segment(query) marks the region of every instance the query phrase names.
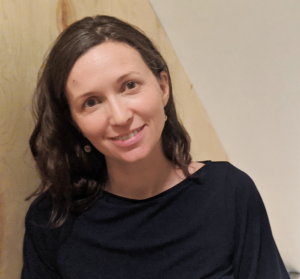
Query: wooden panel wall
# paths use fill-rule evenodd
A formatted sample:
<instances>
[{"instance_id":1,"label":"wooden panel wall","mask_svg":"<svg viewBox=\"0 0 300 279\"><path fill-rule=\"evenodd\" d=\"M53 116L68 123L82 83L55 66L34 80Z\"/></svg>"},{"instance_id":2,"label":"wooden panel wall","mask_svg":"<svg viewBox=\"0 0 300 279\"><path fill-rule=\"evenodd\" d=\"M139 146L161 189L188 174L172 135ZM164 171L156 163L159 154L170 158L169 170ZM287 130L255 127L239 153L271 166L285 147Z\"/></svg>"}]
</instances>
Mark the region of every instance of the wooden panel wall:
<instances>
[{"instance_id":1,"label":"wooden panel wall","mask_svg":"<svg viewBox=\"0 0 300 279\"><path fill-rule=\"evenodd\" d=\"M149 35L156 43L169 64L174 84L175 95L181 117L193 139L192 152L194 159L226 160L227 156L203 107L181 65L166 35L147 0L0 0L0 127L0 278L13 279L20 278L22 263L22 243L24 231L24 217L30 203L23 200L35 189L39 182L28 146L28 139L33 126L31 115L31 100L36 81L37 72L42 62L44 55L58 34L71 23L88 15L105 14L115 16L137 25Z\"/></svg>"}]
</instances>

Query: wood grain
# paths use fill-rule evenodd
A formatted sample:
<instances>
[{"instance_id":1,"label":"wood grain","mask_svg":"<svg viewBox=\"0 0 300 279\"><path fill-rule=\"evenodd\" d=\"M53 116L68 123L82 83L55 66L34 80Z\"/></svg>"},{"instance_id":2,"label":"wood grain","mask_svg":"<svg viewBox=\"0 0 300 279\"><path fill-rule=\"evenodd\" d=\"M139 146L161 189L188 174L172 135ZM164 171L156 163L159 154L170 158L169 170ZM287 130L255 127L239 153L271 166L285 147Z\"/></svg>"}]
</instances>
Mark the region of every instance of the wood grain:
<instances>
[{"instance_id":1,"label":"wood grain","mask_svg":"<svg viewBox=\"0 0 300 279\"><path fill-rule=\"evenodd\" d=\"M57 19L56 24L57 22L57 28L59 32L59 33L63 31L65 29L71 24L76 21L76 15L75 8L72 1L70 0L58 0L57 5L57 10L56 15Z\"/></svg>"},{"instance_id":2,"label":"wood grain","mask_svg":"<svg viewBox=\"0 0 300 279\"><path fill-rule=\"evenodd\" d=\"M1 193L0 191L0 277L2 273L2 254L4 238L4 213L3 215L4 209L4 193Z\"/></svg>"}]
</instances>

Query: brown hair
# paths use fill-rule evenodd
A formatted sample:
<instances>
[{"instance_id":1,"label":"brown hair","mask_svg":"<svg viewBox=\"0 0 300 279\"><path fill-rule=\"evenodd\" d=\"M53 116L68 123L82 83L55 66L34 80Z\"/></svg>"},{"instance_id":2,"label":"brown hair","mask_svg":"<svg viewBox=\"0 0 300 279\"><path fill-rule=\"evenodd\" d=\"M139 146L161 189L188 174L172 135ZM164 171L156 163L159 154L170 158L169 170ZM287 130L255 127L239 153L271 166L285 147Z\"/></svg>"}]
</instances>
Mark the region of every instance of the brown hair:
<instances>
[{"instance_id":1,"label":"brown hair","mask_svg":"<svg viewBox=\"0 0 300 279\"><path fill-rule=\"evenodd\" d=\"M38 195L46 191L51 195L53 204L51 217L49 223L55 227L60 226L66 219L69 214L79 214L88 208L100 197L108 178L105 157L92 146L92 152L88 153L84 152L83 148L87 141L78 130L72 118L66 96L66 82L72 68L77 59L91 48L106 41L113 41L126 43L137 50L154 75L159 79L162 71L166 72L169 78L170 96L164 111L168 118L162 133L162 143L164 154L172 163L182 169L185 175L189 178L188 166L191 162L190 149L190 137L185 129L178 119L174 103L171 80L167 64L153 43L137 28L116 18L108 16L98 16L94 17L87 17L74 23L61 33L55 42L39 73L39 78L34 97L34 113L36 124L30 139L30 148L37 165L41 180L39 187L30 197Z\"/></svg>"}]
</instances>

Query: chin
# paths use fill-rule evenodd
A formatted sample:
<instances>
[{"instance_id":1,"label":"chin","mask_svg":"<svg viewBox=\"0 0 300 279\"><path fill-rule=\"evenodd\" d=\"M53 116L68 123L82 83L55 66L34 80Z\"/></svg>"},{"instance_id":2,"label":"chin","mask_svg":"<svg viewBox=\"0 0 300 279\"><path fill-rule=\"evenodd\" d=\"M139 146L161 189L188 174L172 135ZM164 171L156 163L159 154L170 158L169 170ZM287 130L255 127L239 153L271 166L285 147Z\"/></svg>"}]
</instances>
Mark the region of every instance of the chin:
<instances>
[{"instance_id":1,"label":"chin","mask_svg":"<svg viewBox=\"0 0 300 279\"><path fill-rule=\"evenodd\" d=\"M137 163L142 161L150 156L150 152L147 150L133 150L129 152L127 152L122 156L120 153L117 159L116 157L117 161L124 163L132 164L133 163ZM111 159L113 159L112 156Z\"/></svg>"}]
</instances>

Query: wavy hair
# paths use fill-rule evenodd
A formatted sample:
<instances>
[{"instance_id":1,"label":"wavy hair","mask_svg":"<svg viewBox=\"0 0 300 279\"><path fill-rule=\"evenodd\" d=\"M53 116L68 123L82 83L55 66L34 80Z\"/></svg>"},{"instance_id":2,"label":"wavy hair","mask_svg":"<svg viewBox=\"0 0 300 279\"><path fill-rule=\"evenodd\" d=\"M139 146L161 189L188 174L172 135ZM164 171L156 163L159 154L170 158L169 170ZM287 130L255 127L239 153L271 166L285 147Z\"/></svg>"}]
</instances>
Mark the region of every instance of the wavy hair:
<instances>
[{"instance_id":1,"label":"wavy hair","mask_svg":"<svg viewBox=\"0 0 300 279\"><path fill-rule=\"evenodd\" d=\"M162 145L164 154L173 164L182 169L185 175L189 177L188 167L191 161L190 150L190 137L178 118L175 107L172 91L171 79L167 64L157 49L147 36L137 28L116 18L108 16L87 17L74 23L59 35L39 72L37 86L35 90L33 102L33 112L35 120L35 127L30 138L30 147L41 178L41 183L34 193L30 197L37 196L47 191L52 198L52 212L49 222L51 226L56 227L60 226L70 214L79 214L91 206L102 194L108 178L105 156L92 146L92 152L86 153L83 149L86 144L87 140L78 129L72 118L66 95L66 83L70 72L77 59L93 47L107 41L126 43L137 50L156 78L160 80L160 74L163 70L168 74L170 90L169 100L165 108L165 113L168 117L162 133Z\"/></svg>"}]
</instances>

